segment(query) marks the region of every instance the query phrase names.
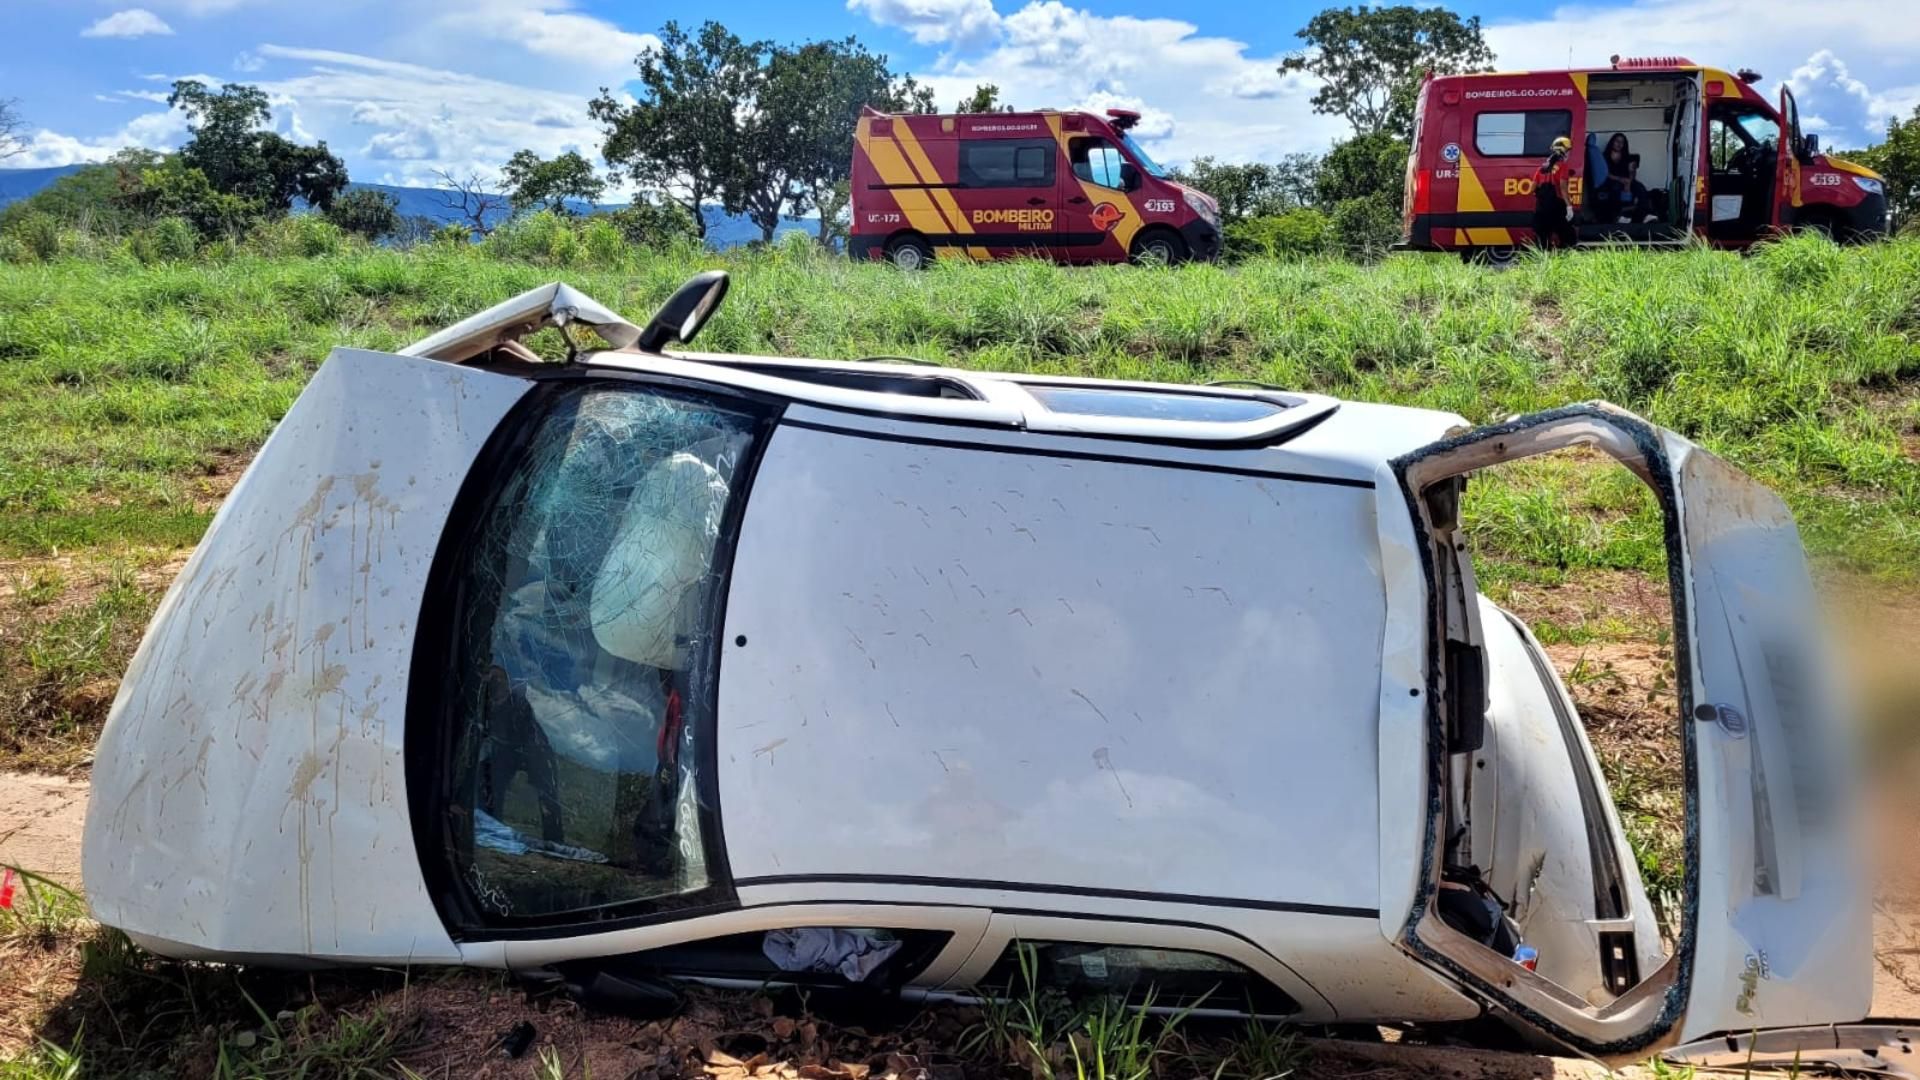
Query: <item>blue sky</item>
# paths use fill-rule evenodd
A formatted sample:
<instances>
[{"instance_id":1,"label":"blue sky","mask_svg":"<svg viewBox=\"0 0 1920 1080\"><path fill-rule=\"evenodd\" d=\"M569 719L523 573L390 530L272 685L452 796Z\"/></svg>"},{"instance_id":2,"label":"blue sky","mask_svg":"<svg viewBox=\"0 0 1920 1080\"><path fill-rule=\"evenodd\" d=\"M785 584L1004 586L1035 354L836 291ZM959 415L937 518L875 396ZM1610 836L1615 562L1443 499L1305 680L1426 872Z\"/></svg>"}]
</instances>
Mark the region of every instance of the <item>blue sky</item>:
<instances>
[{"instance_id":1,"label":"blue sky","mask_svg":"<svg viewBox=\"0 0 1920 1080\"><path fill-rule=\"evenodd\" d=\"M1111 0L713 0L701 5L559 0L0 0L7 12L0 50L0 99L14 98L29 124L27 150L4 164L16 167L98 160L124 145L170 148L184 136L184 122L162 100L173 78L253 82L272 94L278 129L302 140L324 139L361 181L426 182L436 169L489 174L516 149L597 151L598 135L584 104L602 86L622 88L635 54L666 19L718 19L744 36L793 41L853 34L954 101L977 82L994 82L1019 106L1140 108L1148 147L1173 163L1204 153L1234 160L1269 160L1295 150L1320 150L1347 132L1340 121L1311 113L1312 80L1276 73L1277 60L1298 44L1292 33L1325 3ZM1567 4L1457 1L1455 9L1482 17L1502 68L1605 64L1608 55L1684 54L1725 67L1757 67L1768 90L1790 79L1809 125L1835 145L1860 145L1920 103L1920 5L1908 0L1599 0Z\"/></svg>"}]
</instances>

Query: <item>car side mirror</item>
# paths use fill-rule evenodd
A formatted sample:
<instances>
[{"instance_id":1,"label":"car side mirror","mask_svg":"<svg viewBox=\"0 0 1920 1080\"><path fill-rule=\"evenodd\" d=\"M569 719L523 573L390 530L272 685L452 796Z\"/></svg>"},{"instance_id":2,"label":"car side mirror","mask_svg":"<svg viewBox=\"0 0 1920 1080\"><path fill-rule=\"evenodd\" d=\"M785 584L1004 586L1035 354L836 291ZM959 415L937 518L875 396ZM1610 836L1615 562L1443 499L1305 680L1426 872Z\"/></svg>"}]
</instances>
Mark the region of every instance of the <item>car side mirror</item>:
<instances>
[{"instance_id":1,"label":"car side mirror","mask_svg":"<svg viewBox=\"0 0 1920 1080\"><path fill-rule=\"evenodd\" d=\"M1123 162L1120 167L1120 178L1123 190L1130 192L1135 191L1141 187L1142 181L1139 169L1131 163Z\"/></svg>"},{"instance_id":2,"label":"car side mirror","mask_svg":"<svg viewBox=\"0 0 1920 1080\"><path fill-rule=\"evenodd\" d=\"M729 278L727 272L715 270L697 274L677 289L657 311L642 331L635 344L640 351L658 353L670 344L685 344L691 342L708 319L719 307L729 289Z\"/></svg>"},{"instance_id":3,"label":"car side mirror","mask_svg":"<svg viewBox=\"0 0 1920 1080\"><path fill-rule=\"evenodd\" d=\"M1805 134L1802 138L1803 145L1807 155L1814 155L1820 152L1820 142L1818 134Z\"/></svg>"}]
</instances>

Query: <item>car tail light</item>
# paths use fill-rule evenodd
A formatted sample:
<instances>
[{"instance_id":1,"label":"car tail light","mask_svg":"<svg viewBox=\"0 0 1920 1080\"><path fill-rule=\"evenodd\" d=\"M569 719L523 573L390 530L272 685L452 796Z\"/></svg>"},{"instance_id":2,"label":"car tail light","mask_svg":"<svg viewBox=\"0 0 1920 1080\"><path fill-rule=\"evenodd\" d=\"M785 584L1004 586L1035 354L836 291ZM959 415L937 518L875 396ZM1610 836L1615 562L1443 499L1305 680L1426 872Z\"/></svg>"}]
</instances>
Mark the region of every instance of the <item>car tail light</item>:
<instances>
[{"instance_id":1,"label":"car tail light","mask_svg":"<svg viewBox=\"0 0 1920 1080\"><path fill-rule=\"evenodd\" d=\"M1430 170L1418 169L1414 176L1412 205L1415 215L1424 215L1430 212L1432 177Z\"/></svg>"}]
</instances>

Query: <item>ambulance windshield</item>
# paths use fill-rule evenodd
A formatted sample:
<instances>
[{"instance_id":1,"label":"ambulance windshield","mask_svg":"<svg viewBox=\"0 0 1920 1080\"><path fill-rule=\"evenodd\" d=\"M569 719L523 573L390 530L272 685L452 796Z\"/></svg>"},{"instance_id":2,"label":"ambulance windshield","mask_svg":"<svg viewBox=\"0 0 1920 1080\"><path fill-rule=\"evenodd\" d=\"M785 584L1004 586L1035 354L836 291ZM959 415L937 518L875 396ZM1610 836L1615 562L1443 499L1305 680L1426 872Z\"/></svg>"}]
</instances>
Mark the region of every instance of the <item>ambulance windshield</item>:
<instances>
[{"instance_id":1,"label":"ambulance windshield","mask_svg":"<svg viewBox=\"0 0 1920 1080\"><path fill-rule=\"evenodd\" d=\"M1149 155L1144 150L1134 139L1131 132L1122 132L1119 137L1133 158L1145 171L1154 176L1163 179L1168 178L1169 173Z\"/></svg>"}]
</instances>

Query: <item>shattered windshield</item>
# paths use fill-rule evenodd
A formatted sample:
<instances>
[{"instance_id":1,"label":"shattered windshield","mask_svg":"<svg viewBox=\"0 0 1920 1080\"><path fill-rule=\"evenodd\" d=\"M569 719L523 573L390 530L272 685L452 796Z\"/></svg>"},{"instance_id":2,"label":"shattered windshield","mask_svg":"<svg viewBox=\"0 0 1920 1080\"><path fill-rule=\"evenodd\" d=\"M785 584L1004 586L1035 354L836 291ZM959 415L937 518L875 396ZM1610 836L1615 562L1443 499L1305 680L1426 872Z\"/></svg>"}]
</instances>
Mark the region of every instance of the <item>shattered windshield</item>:
<instances>
[{"instance_id":1,"label":"shattered windshield","mask_svg":"<svg viewBox=\"0 0 1920 1080\"><path fill-rule=\"evenodd\" d=\"M539 423L522 458L472 538L459 623L459 699L453 804L457 869L482 908L494 916L545 916L694 891L708 885L693 741L711 696L705 684L716 583L712 565L737 463L751 442L752 418L642 389L601 387L570 390Z\"/></svg>"}]
</instances>

